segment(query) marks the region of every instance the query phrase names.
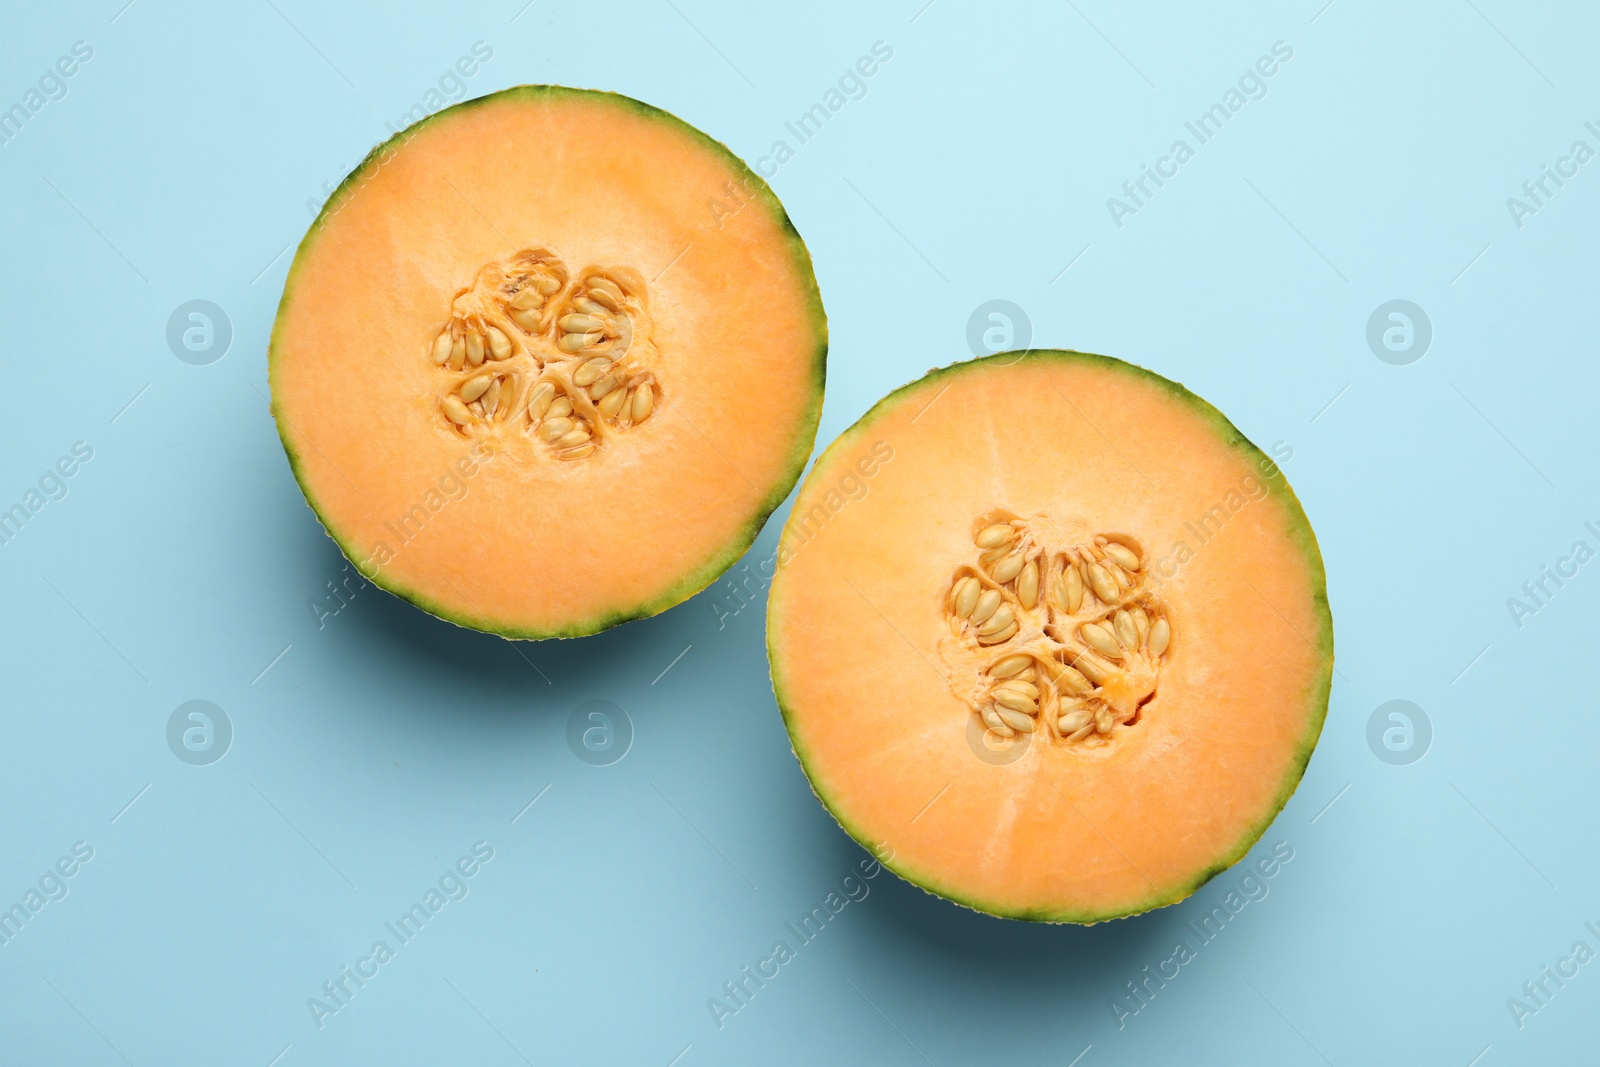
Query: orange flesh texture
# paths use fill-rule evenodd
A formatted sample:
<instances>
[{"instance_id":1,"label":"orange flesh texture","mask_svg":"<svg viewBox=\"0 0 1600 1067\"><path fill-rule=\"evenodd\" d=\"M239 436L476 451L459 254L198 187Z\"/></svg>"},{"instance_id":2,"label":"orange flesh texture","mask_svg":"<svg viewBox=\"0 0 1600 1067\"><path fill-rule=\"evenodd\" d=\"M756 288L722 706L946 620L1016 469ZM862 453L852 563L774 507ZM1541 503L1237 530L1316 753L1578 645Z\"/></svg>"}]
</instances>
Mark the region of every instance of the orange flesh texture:
<instances>
[{"instance_id":1,"label":"orange flesh texture","mask_svg":"<svg viewBox=\"0 0 1600 1067\"><path fill-rule=\"evenodd\" d=\"M769 611L774 673L794 745L817 791L846 829L914 882L982 910L1021 917L1086 921L1131 913L1180 899L1251 845L1295 785L1321 724L1331 652L1319 557L1291 516L1301 514L1283 478L1263 479L1258 452L1231 444L1218 431L1227 424L1139 372L1082 360L1028 359L1014 366L959 370L908 390L837 442L807 479L792 514L803 517L880 440L895 450L859 500L850 500L822 526L786 527ZM1173 619L1173 646L1155 696L1136 725L1117 728L1112 741L1068 744L1039 732L1018 762L994 766L975 757L966 737L971 710L950 691L935 648L949 636L944 604L955 566L973 560L973 518L995 507L1085 521L1086 531L1125 531L1142 539L1151 567L1176 572L1152 585ZM1252 478L1270 494L1244 505L1204 544L1187 528ZM1180 540L1195 550L1187 565L1159 564ZM1005 654L996 648L979 657L986 664Z\"/></svg>"},{"instance_id":2,"label":"orange flesh texture","mask_svg":"<svg viewBox=\"0 0 1600 1067\"><path fill-rule=\"evenodd\" d=\"M347 553L362 564L383 544L394 557L380 568L381 583L464 625L536 635L586 631L648 603L660 610L696 591L681 584L746 537L810 447L820 395L820 311L807 260L775 201L756 200L718 220L707 205L739 187L745 174L708 140L616 96L506 93L425 123L381 165L371 161L335 214L301 248L274 334L271 374L275 409L307 496ZM582 461L559 462L522 444L478 466L458 500L439 490L472 446L439 418L442 373L428 356L457 292L472 284L483 264L541 245L559 255L574 278L587 266L632 266L646 278L664 395L651 419ZM420 503L429 513L419 534L401 526L399 521Z\"/></svg>"}]
</instances>

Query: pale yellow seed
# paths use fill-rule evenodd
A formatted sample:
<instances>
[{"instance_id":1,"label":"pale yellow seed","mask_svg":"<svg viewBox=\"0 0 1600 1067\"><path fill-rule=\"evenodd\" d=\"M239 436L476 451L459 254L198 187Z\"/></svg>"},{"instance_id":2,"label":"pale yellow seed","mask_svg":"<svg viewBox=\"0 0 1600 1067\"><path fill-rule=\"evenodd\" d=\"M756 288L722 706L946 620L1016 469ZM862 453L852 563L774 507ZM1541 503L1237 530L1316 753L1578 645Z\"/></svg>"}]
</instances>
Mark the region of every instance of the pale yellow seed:
<instances>
[{"instance_id":1,"label":"pale yellow seed","mask_svg":"<svg viewBox=\"0 0 1600 1067\"><path fill-rule=\"evenodd\" d=\"M1013 609L1009 606L1003 606L994 612L982 625L979 630L980 636L986 636L1015 625L1016 620Z\"/></svg>"},{"instance_id":2,"label":"pale yellow seed","mask_svg":"<svg viewBox=\"0 0 1600 1067\"><path fill-rule=\"evenodd\" d=\"M484 358L484 348L482 336L475 331L468 331L465 341L467 361L474 366L482 363Z\"/></svg>"},{"instance_id":3,"label":"pale yellow seed","mask_svg":"<svg viewBox=\"0 0 1600 1067\"><path fill-rule=\"evenodd\" d=\"M621 296L614 296L591 283L589 298L594 304L601 306L612 312L620 311L622 306Z\"/></svg>"},{"instance_id":4,"label":"pale yellow seed","mask_svg":"<svg viewBox=\"0 0 1600 1067\"><path fill-rule=\"evenodd\" d=\"M1110 711L1103 709L1095 714L1095 727L1096 731L1102 734L1109 733L1113 726L1115 721Z\"/></svg>"},{"instance_id":5,"label":"pale yellow seed","mask_svg":"<svg viewBox=\"0 0 1600 1067\"><path fill-rule=\"evenodd\" d=\"M529 333L537 333L539 328L539 314L533 309L514 309L511 313L511 318L525 331Z\"/></svg>"},{"instance_id":6,"label":"pale yellow seed","mask_svg":"<svg viewBox=\"0 0 1600 1067\"><path fill-rule=\"evenodd\" d=\"M624 298L623 290L609 279L602 276L593 276L587 280L586 284L592 296L599 301L603 295L620 304Z\"/></svg>"},{"instance_id":7,"label":"pale yellow seed","mask_svg":"<svg viewBox=\"0 0 1600 1067\"><path fill-rule=\"evenodd\" d=\"M557 398L550 406L546 413L547 417L553 418L570 416L573 410L571 399L564 395Z\"/></svg>"},{"instance_id":8,"label":"pale yellow seed","mask_svg":"<svg viewBox=\"0 0 1600 1067\"><path fill-rule=\"evenodd\" d=\"M506 334L495 326L488 326L487 332L490 354L496 360L503 360L509 358L512 353L512 344Z\"/></svg>"},{"instance_id":9,"label":"pale yellow seed","mask_svg":"<svg viewBox=\"0 0 1600 1067\"><path fill-rule=\"evenodd\" d=\"M1129 613L1132 617L1136 627L1139 640L1142 643L1149 631L1150 621L1145 611L1141 608L1136 607Z\"/></svg>"},{"instance_id":10,"label":"pale yellow seed","mask_svg":"<svg viewBox=\"0 0 1600 1067\"><path fill-rule=\"evenodd\" d=\"M593 316L581 314L569 314L562 317L558 323L561 329L568 332L586 333L603 329L604 324L600 319Z\"/></svg>"},{"instance_id":11,"label":"pale yellow seed","mask_svg":"<svg viewBox=\"0 0 1600 1067\"><path fill-rule=\"evenodd\" d=\"M517 390L517 380L512 377L507 377L501 381L502 389L500 397L500 410L502 415L509 417L514 416L516 412Z\"/></svg>"},{"instance_id":12,"label":"pale yellow seed","mask_svg":"<svg viewBox=\"0 0 1600 1067\"><path fill-rule=\"evenodd\" d=\"M528 402L528 414L531 420L536 421L542 417L550 406L554 395L555 387L551 382L545 381L537 384L529 395Z\"/></svg>"},{"instance_id":13,"label":"pale yellow seed","mask_svg":"<svg viewBox=\"0 0 1600 1067\"><path fill-rule=\"evenodd\" d=\"M1024 557L1019 553L1013 553L996 562L991 572L993 578L996 582L1003 583L1009 582L1019 574L1024 563Z\"/></svg>"},{"instance_id":14,"label":"pale yellow seed","mask_svg":"<svg viewBox=\"0 0 1600 1067\"><path fill-rule=\"evenodd\" d=\"M1009 544L1016 534L1014 528L1005 523L997 523L984 528L975 536L975 542L980 548L993 549Z\"/></svg>"},{"instance_id":15,"label":"pale yellow seed","mask_svg":"<svg viewBox=\"0 0 1600 1067\"><path fill-rule=\"evenodd\" d=\"M585 387L599 379L611 367L612 361L607 357L597 357L588 360L579 366L573 375L573 383L580 387Z\"/></svg>"},{"instance_id":16,"label":"pale yellow seed","mask_svg":"<svg viewBox=\"0 0 1600 1067\"><path fill-rule=\"evenodd\" d=\"M1009 640L1019 632L1019 628L1014 621L1009 627L997 633L986 635L979 634L978 638L979 644L988 645L1000 643Z\"/></svg>"},{"instance_id":17,"label":"pale yellow seed","mask_svg":"<svg viewBox=\"0 0 1600 1067\"><path fill-rule=\"evenodd\" d=\"M621 409L628 398L626 390L618 389L608 393L598 402L597 407L601 415L608 419L614 418Z\"/></svg>"},{"instance_id":18,"label":"pale yellow seed","mask_svg":"<svg viewBox=\"0 0 1600 1067\"><path fill-rule=\"evenodd\" d=\"M997 691L994 696L997 706L1028 714L1034 714L1037 710L1037 702L1020 694L1007 691Z\"/></svg>"},{"instance_id":19,"label":"pale yellow seed","mask_svg":"<svg viewBox=\"0 0 1600 1067\"><path fill-rule=\"evenodd\" d=\"M558 458L565 460L571 460L583 458L595 453L596 447L593 441L570 448L558 453Z\"/></svg>"},{"instance_id":20,"label":"pale yellow seed","mask_svg":"<svg viewBox=\"0 0 1600 1067\"><path fill-rule=\"evenodd\" d=\"M1086 725L1092 723L1093 717L1090 712L1085 709L1078 709L1063 714L1058 720L1058 727L1063 734L1071 734L1081 729Z\"/></svg>"},{"instance_id":21,"label":"pale yellow seed","mask_svg":"<svg viewBox=\"0 0 1600 1067\"><path fill-rule=\"evenodd\" d=\"M996 707L996 714L1011 728L1020 732L1030 733L1035 731L1037 725L1032 716L1006 707Z\"/></svg>"},{"instance_id":22,"label":"pale yellow seed","mask_svg":"<svg viewBox=\"0 0 1600 1067\"><path fill-rule=\"evenodd\" d=\"M617 376L613 373L608 373L592 384L588 391L592 400L598 400L616 390L621 384Z\"/></svg>"},{"instance_id":23,"label":"pale yellow seed","mask_svg":"<svg viewBox=\"0 0 1600 1067\"><path fill-rule=\"evenodd\" d=\"M990 730L1003 737L1015 737L1015 731L1002 720L993 708L984 708L981 714L983 720Z\"/></svg>"},{"instance_id":24,"label":"pale yellow seed","mask_svg":"<svg viewBox=\"0 0 1600 1067\"><path fill-rule=\"evenodd\" d=\"M453 345L453 340L449 331L445 330L437 336L432 347L432 359L435 364L443 364L448 361Z\"/></svg>"},{"instance_id":25,"label":"pale yellow seed","mask_svg":"<svg viewBox=\"0 0 1600 1067\"><path fill-rule=\"evenodd\" d=\"M478 399L486 392L494 379L491 375L483 374L466 381L460 388L460 394L463 401L469 403Z\"/></svg>"},{"instance_id":26,"label":"pale yellow seed","mask_svg":"<svg viewBox=\"0 0 1600 1067\"><path fill-rule=\"evenodd\" d=\"M1108 541L1103 547L1107 555L1126 571L1136 572L1140 569L1141 563L1136 553L1120 543Z\"/></svg>"},{"instance_id":27,"label":"pale yellow seed","mask_svg":"<svg viewBox=\"0 0 1600 1067\"><path fill-rule=\"evenodd\" d=\"M559 279L548 276L540 276L535 280L534 284L543 295L548 296L553 295L561 289L562 283Z\"/></svg>"},{"instance_id":28,"label":"pale yellow seed","mask_svg":"<svg viewBox=\"0 0 1600 1067\"><path fill-rule=\"evenodd\" d=\"M1137 626L1130 614L1126 611L1118 611L1114 617L1114 627L1116 636L1125 648L1135 649L1139 646L1140 640Z\"/></svg>"},{"instance_id":29,"label":"pale yellow seed","mask_svg":"<svg viewBox=\"0 0 1600 1067\"><path fill-rule=\"evenodd\" d=\"M1067 738L1068 741L1078 741L1085 738L1095 731L1095 724L1091 721L1084 726L1071 734Z\"/></svg>"},{"instance_id":30,"label":"pale yellow seed","mask_svg":"<svg viewBox=\"0 0 1600 1067\"><path fill-rule=\"evenodd\" d=\"M636 425L648 419L653 410L654 402L654 392L649 386L644 386L635 390L630 407L630 418Z\"/></svg>"},{"instance_id":31,"label":"pale yellow seed","mask_svg":"<svg viewBox=\"0 0 1600 1067\"><path fill-rule=\"evenodd\" d=\"M562 351L569 354L575 354L601 340L602 335L598 332L579 334L573 333L564 334L558 342L558 348Z\"/></svg>"},{"instance_id":32,"label":"pale yellow seed","mask_svg":"<svg viewBox=\"0 0 1600 1067\"><path fill-rule=\"evenodd\" d=\"M587 430L581 427L577 427L556 439L553 443L557 448L565 448L582 444L590 440L590 436Z\"/></svg>"},{"instance_id":33,"label":"pale yellow seed","mask_svg":"<svg viewBox=\"0 0 1600 1067\"><path fill-rule=\"evenodd\" d=\"M1093 686L1083 674L1072 666L1060 665L1057 671L1057 679L1059 683L1077 695L1084 696L1092 692Z\"/></svg>"},{"instance_id":34,"label":"pale yellow seed","mask_svg":"<svg viewBox=\"0 0 1600 1067\"><path fill-rule=\"evenodd\" d=\"M549 442L553 442L568 432L572 430L574 424L570 418L547 418L540 426L538 432L541 439Z\"/></svg>"},{"instance_id":35,"label":"pale yellow seed","mask_svg":"<svg viewBox=\"0 0 1600 1067\"><path fill-rule=\"evenodd\" d=\"M1151 655L1160 656L1165 652L1170 642L1170 627L1167 619L1163 618L1157 620L1151 627L1148 640L1148 647Z\"/></svg>"},{"instance_id":36,"label":"pale yellow seed","mask_svg":"<svg viewBox=\"0 0 1600 1067\"><path fill-rule=\"evenodd\" d=\"M1073 666L1091 682L1096 686L1101 686L1105 685L1109 677L1108 673L1097 663L1085 655L1075 660Z\"/></svg>"},{"instance_id":37,"label":"pale yellow seed","mask_svg":"<svg viewBox=\"0 0 1600 1067\"><path fill-rule=\"evenodd\" d=\"M1119 589L1117 584L1106 569L1097 563L1090 561L1087 565L1090 584L1096 596L1101 600L1109 604L1115 602L1119 595Z\"/></svg>"},{"instance_id":38,"label":"pale yellow seed","mask_svg":"<svg viewBox=\"0 0 1600 1067\"><path fill-rule=\"evenodd\" d=\"M480 418L487 416L481 400L470 403L468 409Z\"/></svg>"},{"instance_id":39,"label":"pale yellow seed","mask_svg":"<svg viewBox=\"0 0 1600 1067\"><path fill-rule=\"evenodd\" d=\"M1016 677L1031 683L1037 682L1038 678L1038 671L1032 664Z\"/></svg>"},{"instance_id":40,"label":"pale yellow seed","mask_svg":"<svg viewBox=\"0 0 1600 1067\"><path fill-rule=\"evenodd\" d=\"M499 379L495 379L483 395L482 402L487 415L492 418L499 409L499 405L502 393L502 387Z\"/></svg>"},{"instance_id":41,"label":"pale yellow seed","mask_svg":"<svg viewBox=\"0 0 1600 1067\"><path fill-rule=\"evenodd\" d=\"M464 364L466 353L466 346L464 338L458 336L453 339L449 360L450 369L459 370Z\"/></svg>"},{"instance_id":42,"label":"pale yellow seed","mask_svg":"<svg viewBox=\"0 0 1600 1067\"><path fill-rule=\"evenodd\" d=\"M1039 585L1039 572L1037 562L1030 560L1022 569L1016 580L1016 590L1018 598L1024 608L1031 609L1036 605L1038 599Z\"/></svg>"},{"instance_id":43,"label":"pale yellow seed","mask_svg":"<svg viewBox=\"0 0 1600 1067\"><path fill-rule=\"evenodd\" d=\"M574 299L572 306L578 313L594 316L600 319L605 317L609 309L585 296L580 296Z\"/></svg>"},{"instance_id":44,"label":"pale yellow seed","mask_svg":"<svg viewBox=\"0 0 1600 1067\"><path fill-rule=\"evenodd\" d=\"M517 292L510 302L513 310L522 311L539 308L545 301L545 296L535 288L529 287Z\"/></svg>"},{"instance_id":45,"label":"pale yellow seed","mask_svg":"<svg viewBox=\"0 0 1600 1067\"><path fill-rule=\"evenodd\" d=\"M970 617L976 608L982 591L980 583L974 578L968 576L961 579L956 585L955 616L961 620Z\"/></svg>"},{"instance_id":46,"label":"pale yellow seed","mask_svg":"<svg viewBox=\"0 0 1600 1067\"><path fill-rule=\"evenodd\" d=\"M992 564L1010 554L1011 550L1010 545L1003 545L986 551L980 554L980 562L986 566Z\"/></svg>"},{"instance_id":47,"label":"pale yellow seed","mask_svg":"<svg viewBox=\"0 0 1600 1067\"><path fill-rule=\"evenodd\" d=\"M1007 657L992 666L988 673L993 677L1003 679L1018 675L1034 664L1032 659L1029 655L1019 654ZM975 587L977 583L972 579L968 578L963 581L971 581Z\"/></svg>"},{"instance_id":48,"label":"pale yellow seed","mask_svg":"<svg viewBox=\"0 0 1600 1067\"><path fill-rule=\"evenodd\" d=\"M1113 660L1121 660L1122 651L1111 631L1101 624L1091 622L1083 625L1080 629L1082 639L1095 650Z\"/></svg>"},{"instance_id":49,"label":"pale yellow seed","mask_svg":"<svg viewBox=\"0 0 1600 1067\"><path fill-rule=\"evenodd\" d=\"M451 421L460 426L464 426L472 421L472 415L464 403L457 397L453 395L447 395L443 400L441 405L444 413Z\"/></svg>"},{"instance_id":50,"label":"pale yellow seed","mask_svg":"<svg viewBox=\"0 0 1600 1067\"><path fill-rule=\"evenodd\" d=\"M998 591L990 589L982 592L972 613L969 617L972 622L979 624L985 623L989 618L995 614L1002 601L1002 596Z\"/></svg>"},{"instance_id":51,"label":"pale yellow seed","mask_svg":"<svg viewBox=\"0 0 1600 1067\"><path fill-rule=\"evenodd\" d=\"M1069 613L1076 613L1082 604L1084 592L1084 587L1081 574L1077 566L1069 564L1063 576L1063 581L1065 588L1065 610Z\"/></svg>"},{"instance_id":52,"label":"pale yellow seed","mask_svg":"<svg viewBox=\"0 0 1600 1067\"><path fill-rule=\"evenodd\" d=\"M1039 688L1028 681L1014 678L1002 682L994 688L996 692L1005 691L1018 693L1030 699L1037 700L1041 694Z\"/></svg>"}]
</instances>

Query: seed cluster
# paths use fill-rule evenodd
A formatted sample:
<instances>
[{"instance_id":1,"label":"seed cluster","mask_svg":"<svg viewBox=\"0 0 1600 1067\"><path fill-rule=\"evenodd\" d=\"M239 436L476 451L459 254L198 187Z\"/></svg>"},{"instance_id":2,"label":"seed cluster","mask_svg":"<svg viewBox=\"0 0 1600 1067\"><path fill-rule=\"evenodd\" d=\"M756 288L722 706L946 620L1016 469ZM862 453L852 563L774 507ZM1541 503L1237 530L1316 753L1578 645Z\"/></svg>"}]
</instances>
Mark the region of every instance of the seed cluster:
<instances>
[{"instance_id":1,"label":"seed cluster","mask_svg":"<svg viewBox=\"0 0 1600 1067\"><path fill-rule=\"evenodd\" d=\"M505 429L538 442L560 461L592 456L609 437L648 421L660 400L660 384L651 367L658 354L650 337L645 281L629 268L586 268L574 280L558 256L544 249L530 249L481 268L473 285L455 295L450 318L430 344L431 361L448 375L438 408L446 427L463 437Z\"/></svg>"},{"instance_id":2,"label":"seed cluster","mask_svg":"<svg viewBox=\"0 0 1600 1067\"><path fill-rule=\"evenodd\" d=\"M1045 544L1028 520L993 515L974 524L975 562L957 568L944 604L952 636L965 647L1000 656L983 667L969 691L972 708L990 731L1004 738L1037 731L1042 720L1050 733L1066 742L1080 742L1137 722L1143 705L1152 697L1172 644L1172 624L1166 608L1149 590L1142 551L1132 537L1099 535L1084 544L1054 550Z\"/></svg>"}]
</instances>

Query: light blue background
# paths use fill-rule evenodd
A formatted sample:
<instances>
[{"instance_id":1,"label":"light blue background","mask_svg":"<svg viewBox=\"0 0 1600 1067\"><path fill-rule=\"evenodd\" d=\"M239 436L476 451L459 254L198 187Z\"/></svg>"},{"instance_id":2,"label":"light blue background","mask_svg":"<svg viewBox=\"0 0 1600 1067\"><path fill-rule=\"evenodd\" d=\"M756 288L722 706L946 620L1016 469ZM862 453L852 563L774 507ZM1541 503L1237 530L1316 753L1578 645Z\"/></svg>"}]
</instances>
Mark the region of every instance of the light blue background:
<instances>
[{"instance_id":1,"label":"light blue background","mask_svg":"<svg viewBox=\"0 0 1600 1067\"><path fill-rule=\"evenodd\" d=\"M1474 0L1213 5L802 4L755 12L737 3L451 4L449 12L289 1L110 0L8 8L0 41L0 108L12 104L78 39L95 55L0 153L1 302L10 386L0 397L0 506L10 506L80 439L95 455L0 553L5 688L0 764L0 905L17 901L76 840L95 855L0 953L0 1059L9 1064L668 1063L999 1063L1548 1064L1594 1055L1600 963L1590 963L1519 1030L1505 1003L1600 921L1593 650L1600 564L1590 563L1519 629L1505 603L1600 519L1593 429L1600 162L1589 164L1519 230L1505 203L1598 120L1595 16L1577 6ZM1118 354L1188 384L1261 444L1293 447L1285 468L1320 535L1336 624L1339 663L1327 727L1300 790L1261 843L1290 842L1295 860L1123 1029L1107 1005L1238 880L1232 871L1179 907L1090 929L1042 927L976 916L883 874L720 1030L705 1006L864 858L813 799L789 749L768 683L761 602L719 622L719 587L657 618L576 643L519 646L447 626L372 588L320 627L311 606L343 564L295 488L268 414L263 350L290 257L319 197L477 40L494 48L469 94L540 80L612 89L664 106L755 160L878 39L894 57L772 180L815 259L834 339L820 445L890 389L968 352L967 318L989 298L1024 307L1035 343ZM479 839L495 854L455 901L319 1031L305 1003ZM1139 213L1115 227L1105 203L1279 39L1294 57ZM634 723L632 751L607 768L580 763L565 743L568 714L588 699L614 700ZM219 703L236 730L227 757L205 768L179 762L164 741L168 715L191 698ZM1435 339L1420 363L1391 367L1366 347L1367 316L1394 297L1425 308ZM226 308L235 337L221 362L191 367L163 339L172 309L199 297ZM1368 715L1394 697L1425 708L1435 737L1419 763L1390 767L1367 748ZM769 556L781 511L749 556Z\"/></svg>"}]
</instances>

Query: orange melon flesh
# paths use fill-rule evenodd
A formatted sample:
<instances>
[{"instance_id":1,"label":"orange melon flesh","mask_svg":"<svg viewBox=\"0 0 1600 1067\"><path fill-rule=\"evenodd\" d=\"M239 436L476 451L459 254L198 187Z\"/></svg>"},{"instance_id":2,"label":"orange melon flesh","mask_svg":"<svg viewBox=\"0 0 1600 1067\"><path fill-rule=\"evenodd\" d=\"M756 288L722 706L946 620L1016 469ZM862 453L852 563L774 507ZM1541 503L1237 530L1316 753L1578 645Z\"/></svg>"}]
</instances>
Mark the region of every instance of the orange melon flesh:
<instances>
[{"instance_id":1,"label":"orange melon flesh","mask_svg":"<svg viewBox=\"0 0 1600 1067\"><path fill-rule=\"evenodd\" d=\"M377 148L335 194L297 251L273 331L269 361L274 412L296 476L324 526L369 579L442 617L472 627L518 637L574 636L662 610L700 590L740 556L794 484L812 447L822 395L826 326L808 254L777 199L728 149L664 112L613 94L530 85L443 110ZM574 275L590 266L632 269L647 287L661 398L651 418L579 462L553 462L528 431L457 432L441 414L440 371L428 355L457 295L488 264L535 246L553 251Z\"/></svg>"},{"instance_id":2,"label":"orange melon flesh","mask_svg":"<svg viewBox=\"0 0 1600 1067\"><path fill-rule=\"evenodd\" d=\"M774 685L793 746L818 796L847 831L905 878L964 905L1002 916L1081 923L1128 915L1180 900L1247 852L1292 793L1315 744L1326 710L1332 663L1332 635L1321 557L1306 517L1278 468L1209 405L1173 382L1120 361L1078 353L1037 351L997 356L937 371L883 400L830 447L806 479L783 534L769 601L769 648ZM951 640L946 600L955 566L974 558L974 518L997 508L1050 517L1065 527L1130 533L1143 542L1153 590L1172 618L1173 639L1154 698L1106 740L1073 745L1039 730L1014 763L981 760L969 740L975 710L955 694L939 648ZM972 650L972 663L994 661L1003 647Z\"/></svg>"}]
</instances>

